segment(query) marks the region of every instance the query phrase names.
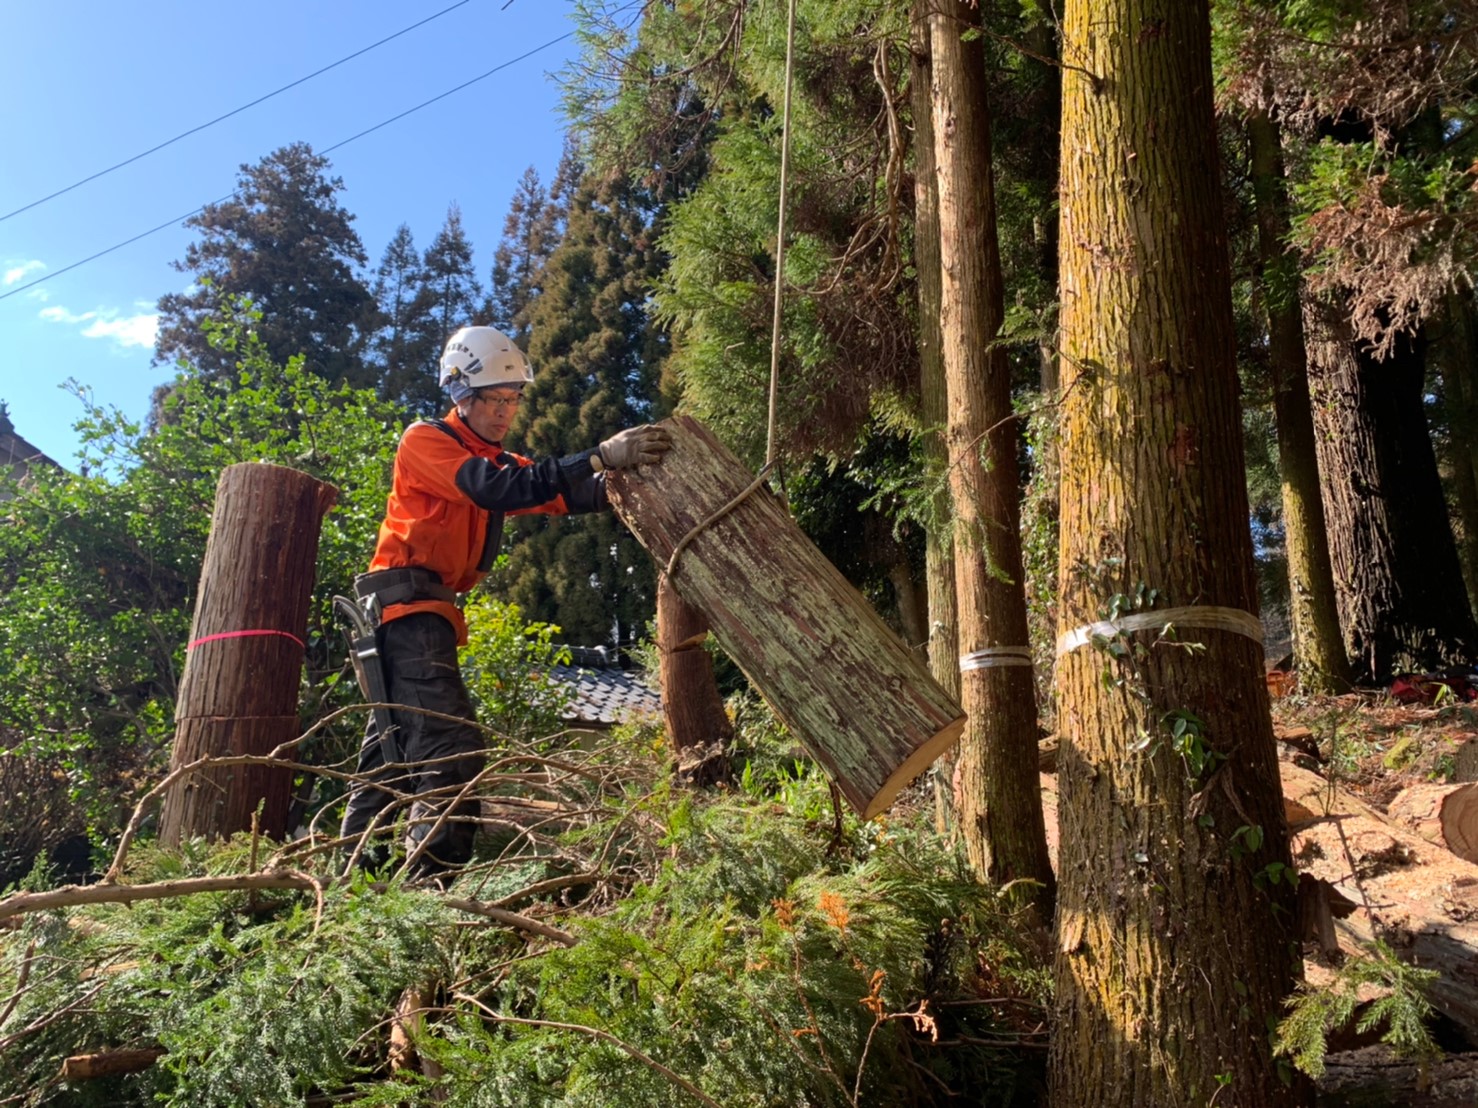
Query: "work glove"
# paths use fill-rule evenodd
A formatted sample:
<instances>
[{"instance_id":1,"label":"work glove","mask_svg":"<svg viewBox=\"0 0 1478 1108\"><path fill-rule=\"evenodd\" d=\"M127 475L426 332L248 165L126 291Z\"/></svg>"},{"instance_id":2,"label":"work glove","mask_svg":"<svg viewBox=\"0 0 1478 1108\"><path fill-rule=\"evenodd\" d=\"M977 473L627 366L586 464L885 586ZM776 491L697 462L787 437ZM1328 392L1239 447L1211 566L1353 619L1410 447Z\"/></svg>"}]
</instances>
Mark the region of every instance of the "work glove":
<instances>
[{"instance_id":1,"label":"work glove","mask_svg":"<svg viewBox=\"0 0 1478 1108\"><path fill-rule=\"evenodd\" d=\"M662 458L672 447L672 438L667 429L654 425L643 425L623 430L599 445L598 452L605 469L621 469L660 462Z\"/></svg>"}]
</instances>

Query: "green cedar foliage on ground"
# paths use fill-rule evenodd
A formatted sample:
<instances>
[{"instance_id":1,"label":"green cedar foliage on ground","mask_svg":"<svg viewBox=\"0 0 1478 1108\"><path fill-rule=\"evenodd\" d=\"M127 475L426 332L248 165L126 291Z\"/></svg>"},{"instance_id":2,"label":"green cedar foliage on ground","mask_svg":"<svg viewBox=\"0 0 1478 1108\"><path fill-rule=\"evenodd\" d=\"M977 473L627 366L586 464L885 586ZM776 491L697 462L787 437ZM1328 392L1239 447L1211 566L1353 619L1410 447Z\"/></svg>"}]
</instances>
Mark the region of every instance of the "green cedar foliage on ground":
<instances>
[{"instance_id":1,"label":"green cedar foliage on ground","mask_svg":"<svg viewBox=\"0 0 1478 1108\"><path fill-rule=\"evenodd\" d=\"M404 988L422 985L434 999L414 1046L444 1070L436 1083L452 1105L674 1107L695 1102L673 1080L589 1028L610 1035L728 1106L835 1105L1028 1104L1039 1094L1030 1052L1010 1049L1039 1024L1046 974L1013 931L999 900L919 822L859 824L848 817L836 836L827 785L815 767L793 756L768 714L744 708L742 743L754 752L738 791L715 797L671 792L652 731L637 729L589 763L608 783L599 816L565 835L559 852L600 870L601 882L582 897L516 906L574 933L576 947L524 942L500 926L457 911L439 894L398 883L333 885L318 905L310 893L239 892L29 916L0 943L0 994L20 997L0 1026L0 1095L20 1104L294 1105L326 1093L363 1106L423 1101L432 1083L413 1070L389 1075L385 1063L389 1018ZM127 873L130 883L204 872L243 872L249 865L244 835L225 847L139 852ZM170 1053L143 1074L65 1087L55 1080L62 1058L90 1049L160 1045ZM521 869L469 873L451 890L492 899L559 868L552 855L529 855ZM506 843L480 840L479 858L509 857ZM28 959L29 982L16 987Z\"/></svg>"},{"instance_id":2,"label":"green cedar foliage on ground","mask_svg":"<svg viewBox=\"0 0 1478 1108\"><path fill-rule=\"evenodd\" d=\"M323 522L305 676L303 718L311 721L326 707L343 703L354 682L337 682L343 650L328 610L328 596L345 590L367 561L384 504L399 421L393 409L370 394L331 383L307 371L298 357L281 366L270 360L259 333L259 310L243 305L229 318L205 321L215 361L231 367L229 376L182 371L166 400L165 419L150 433L77 388L85 413L77 426L84 442L82 474L40 470L2 507L7 524L0 527L0 730L20 753L65 770L79 822L101 839L118 831L121 797L163 765L173 730L173 707L219 474L230 463L269 462L298 468L339 488L338 503ZM327 744L346 744L355 724L346 723Z\"/></svg>"}]
</instances>

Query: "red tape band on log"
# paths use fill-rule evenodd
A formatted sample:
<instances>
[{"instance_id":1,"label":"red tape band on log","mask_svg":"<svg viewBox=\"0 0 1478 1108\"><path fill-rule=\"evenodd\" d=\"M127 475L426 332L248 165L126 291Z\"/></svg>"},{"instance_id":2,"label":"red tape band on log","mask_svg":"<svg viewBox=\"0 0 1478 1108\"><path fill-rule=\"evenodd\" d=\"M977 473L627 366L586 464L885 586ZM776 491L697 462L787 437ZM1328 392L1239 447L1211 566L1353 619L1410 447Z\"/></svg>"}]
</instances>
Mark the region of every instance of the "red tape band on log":
<instances>
[{"instance_id":1,"label":"red tape band on log","mask_svg":"<svg viewBox=\"0 0 1478 1108\"><path fill-rule=\"evenodd\" d=\"M194 640L187 645L187 651L197 646L211 641L244 637L267 636L281 636L290 639L301 648L306 649L306 645L303 640L286 631L270 629L256 629L217 633Z\"/></svg>"}]
</instances>

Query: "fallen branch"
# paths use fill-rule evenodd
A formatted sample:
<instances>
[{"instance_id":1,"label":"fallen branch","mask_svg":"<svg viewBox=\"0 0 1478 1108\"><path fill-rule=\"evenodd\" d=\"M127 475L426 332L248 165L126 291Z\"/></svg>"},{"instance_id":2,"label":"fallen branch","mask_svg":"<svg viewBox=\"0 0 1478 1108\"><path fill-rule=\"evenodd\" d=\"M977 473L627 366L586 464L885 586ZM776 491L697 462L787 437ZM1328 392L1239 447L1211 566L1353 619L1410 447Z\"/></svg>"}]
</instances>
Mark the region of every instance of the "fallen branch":
<instances>
[{"instance_id":1,"label":"fallen branch","mask_svg":"<svg viewBox=\"0 0 1478 1108\"><path fill-rule=\"evenodd\" d=\"M189 878L139 885L108 885L68 886L43 892L17 894L0 902L0 920L28 913L66 907L105 903L123 903L174 898L208 892L273 889L314 890L321 902L326 883L296 871L271 871L251 874ZM449 907L486 918L512 928L541 936L571 947L579 941L568 933L528 917L488 904L464 898L443 897ZM370 888L381 893L389 886L378 884Z\"/></svg>"}]
</instances>

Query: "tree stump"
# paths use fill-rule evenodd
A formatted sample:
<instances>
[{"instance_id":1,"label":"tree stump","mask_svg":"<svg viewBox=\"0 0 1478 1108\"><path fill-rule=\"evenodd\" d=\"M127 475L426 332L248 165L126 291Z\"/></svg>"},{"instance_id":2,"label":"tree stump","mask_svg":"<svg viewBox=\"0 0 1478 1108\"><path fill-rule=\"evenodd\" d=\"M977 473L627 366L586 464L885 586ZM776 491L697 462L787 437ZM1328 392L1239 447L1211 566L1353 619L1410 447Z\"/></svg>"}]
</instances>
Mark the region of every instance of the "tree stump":
<instances>
[{"instance_id":1,"label":"tree stump","mask_svg":"<svg viewBox=\"0 0 1478 1108\"><path fill-rule=\"evenodd\" d=\"M1388 808L1389 817L1414 831L1429 842L1445 847L1459 857L1470 862L1478 862L1478 783L1458 784L1418 784L1406 788L1393 799Z\"/></svg>"},{"instance_id":2,"label":"tree stump","mask_svg":"<svg viewBox=\"0 0 1478 1108\"><path fill-rule=\"evenodd\" d=\"M663 710L668 738L674 752L678 780L696 787L709 787L730 778L727 747L734 733L716 684L711 658L704 648L709 625L699 609L685 602L665 576L659 574L656 617Z\"/></svg>"},{"instance_id":3,"label":"tree stump","mask_svg":"<svg viewBox=\"0 0 1478 1108\"><path fill-rule=\"evenodd\" d=\"M675 444L662 465L611 473L607 487L615 511L662 567L700 523L670 571L671 582L683 599L704 613L717 639L783 721L836 782L848 802L866 819L884 810L902 788L956 740L964 725L963 712L855 589L811 543L768 489L758 488L717 519L706 522L747 490L752 475L705 427L689 416L665 421Z\"/></svg>"},{"instance_id":4,"label":"tree stump","mask_svg":"<svg viewBox=\"0 0 1478 1108\"><path fill-rule=\"evenodd\" d=\"M177 728L171 762L172 770L206 756L263 755L298 735L298 697L307 620L322 518L337 498L337 489L298 471L274 465L248 463L230 466L221 473L176 711ZM201 769L177 782L165 796L160 839L170 846L190 837L224 837L250 827L254 810L262 803L261 830L275 838L285 835L293 775L287 768L236 765Z\"/></svg>"}]
</instances>

